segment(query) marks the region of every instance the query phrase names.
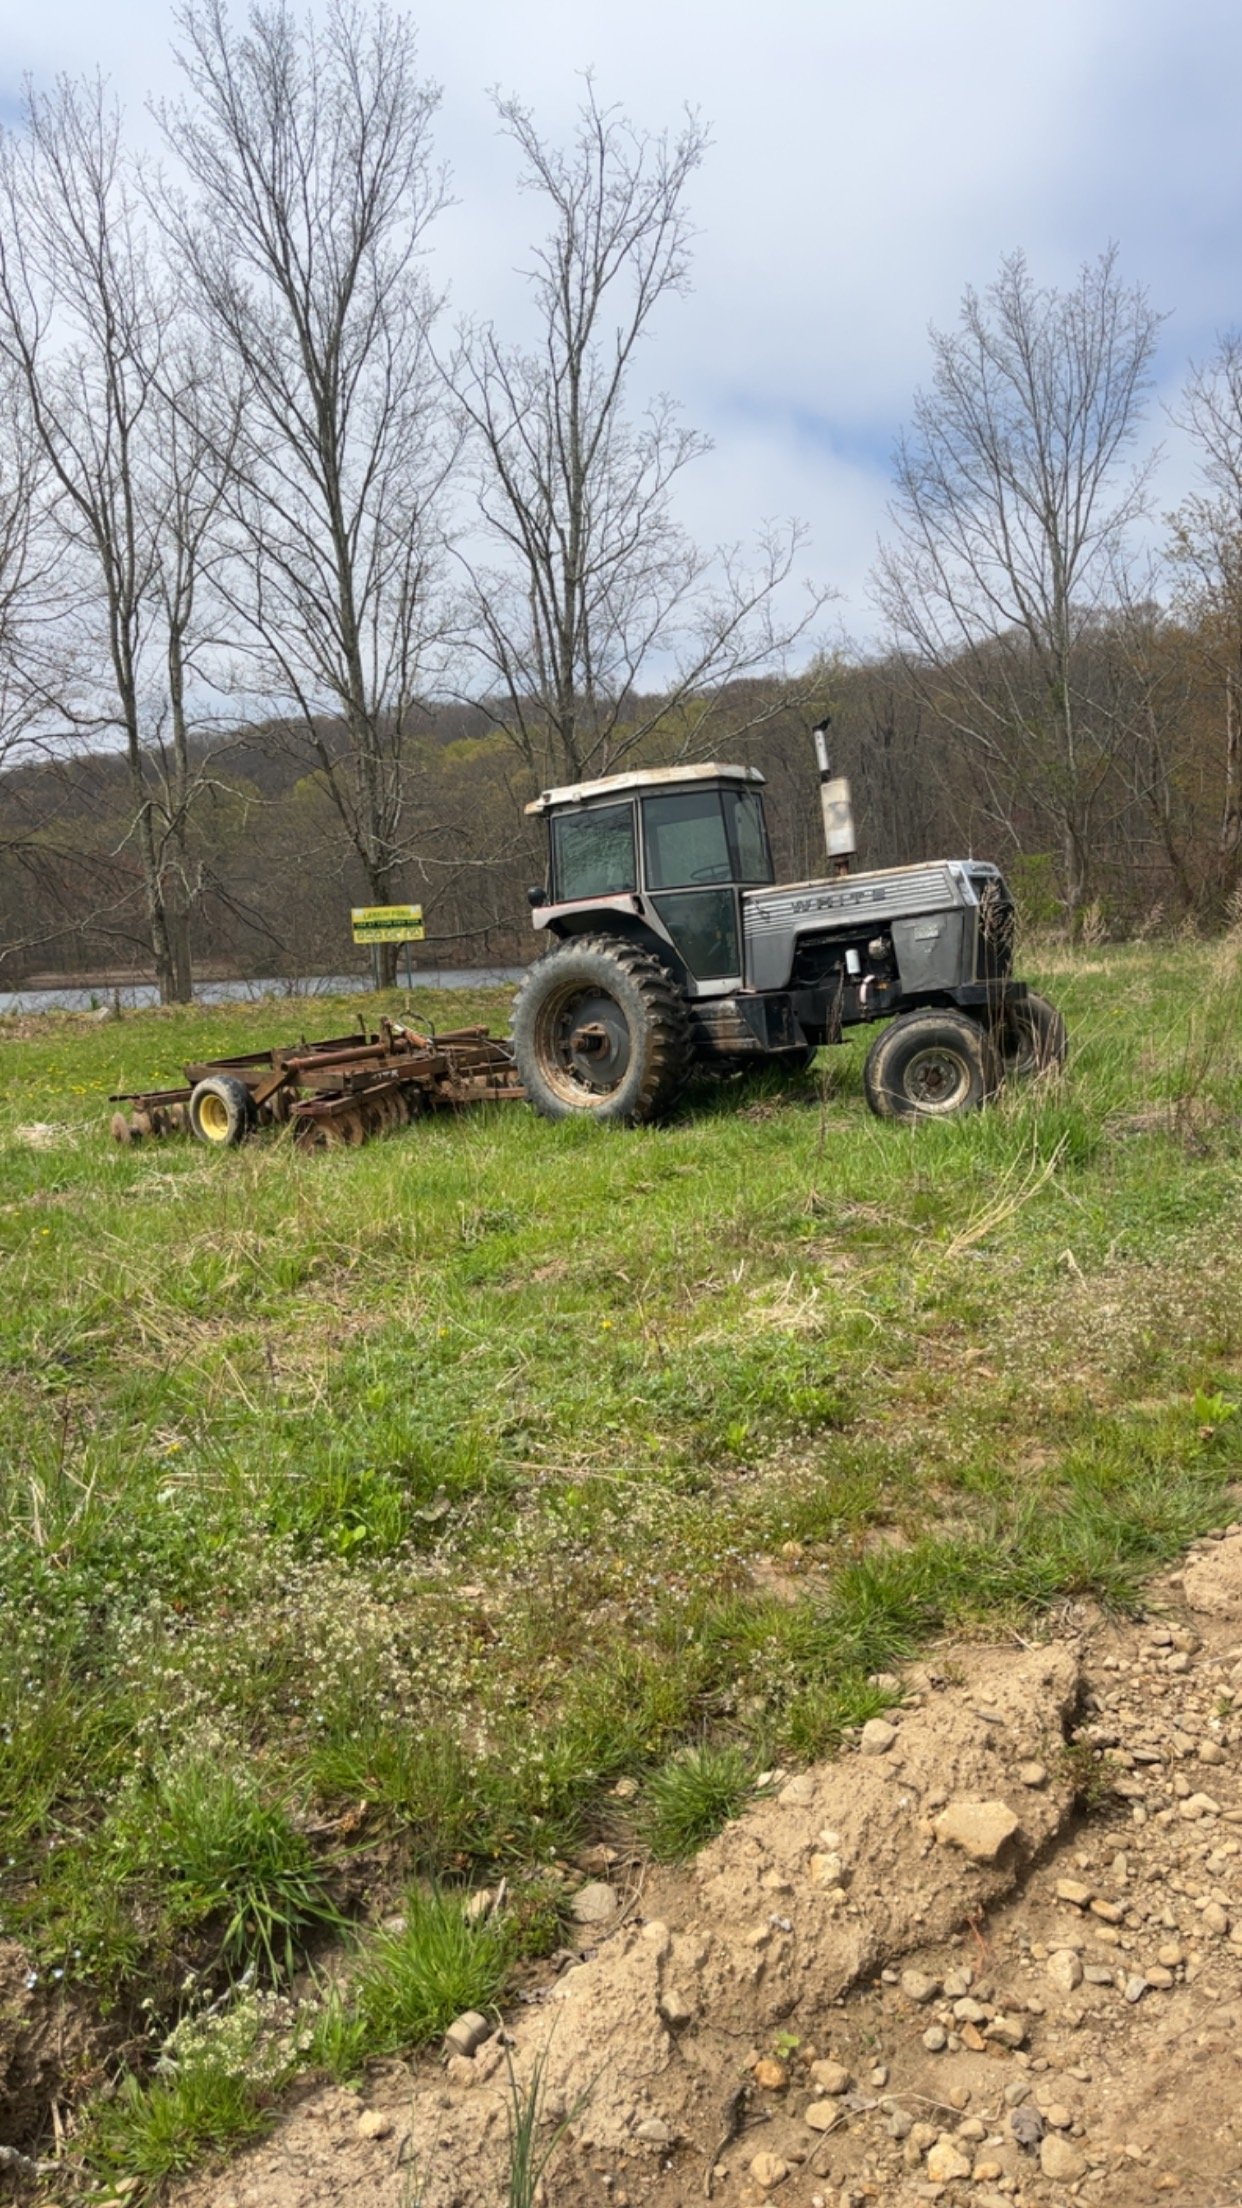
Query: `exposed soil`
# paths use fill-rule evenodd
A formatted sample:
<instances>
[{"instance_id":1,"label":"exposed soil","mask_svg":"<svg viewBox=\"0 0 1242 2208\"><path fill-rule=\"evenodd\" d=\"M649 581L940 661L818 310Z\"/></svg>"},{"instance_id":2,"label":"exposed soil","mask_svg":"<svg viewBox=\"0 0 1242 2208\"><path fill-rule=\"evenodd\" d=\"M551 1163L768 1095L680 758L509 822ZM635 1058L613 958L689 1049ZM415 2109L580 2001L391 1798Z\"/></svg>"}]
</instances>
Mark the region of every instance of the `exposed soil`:
<instances>
[{"instance_id":1,"label":"exposed soil","mask_svg":"<svg viewBox=\"0 0 1242 2208\"><path fill-rule=\"evenodd\" d=\"M1184 1569L1153 1587L1143 1622L1118 1624L1088 1610L1064 1614L1040 1645L943 1647L907 1673L903 1705L833 1762L781 1781L681 1874L650 1874L627 1891L615 1865L616 1910L510 2021L508 2056L521 2085L544 2057L546 2124L569 2123L544 2183L547 2208L680 2208L708 2197L730 2208L864 2208L864 2204L1038 2208L1072 2199L1139 2208L1166 2197L1189 2208L1223 2208L1242 2192L1242 1525L1192 1551ZM178 2208L496 2208L505 2202L510 2089L505 2049L492 2037L473 2055L384 2067L363 2093L309 2089L266 2143L172 2195Z\"/></svg>"},{"instance_id":2,"label":"exposed soil","mask_svg":"<svg viewBox=\"0 0 1242 2208\"><path fill-rule=\"evenodd\" d=\"M0 2198L6 2182L14 2183L34 2167L23 2150L46 2140L49 2129L55 2129L60 2109L102 2077L103 2039L76 2009L33 1975L26 1952L17 1942L0 1938Z\"/></svg>"}]
</instances>

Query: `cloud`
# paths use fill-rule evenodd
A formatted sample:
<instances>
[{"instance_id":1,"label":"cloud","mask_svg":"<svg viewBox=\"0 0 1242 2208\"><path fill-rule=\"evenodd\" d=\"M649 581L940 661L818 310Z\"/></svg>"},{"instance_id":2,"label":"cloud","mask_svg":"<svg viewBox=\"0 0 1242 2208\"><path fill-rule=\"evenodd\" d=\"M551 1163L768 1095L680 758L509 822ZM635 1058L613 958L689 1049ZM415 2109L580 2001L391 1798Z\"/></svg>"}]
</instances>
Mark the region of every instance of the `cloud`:
<instances>
[{"instance_id":1,"label":"cloud","mask_svg":"<svg viewBox=\"0 0 1242 2208\"><path fill-rule=\"evenodd\" d=\"M594 67L599 91L649 127L675 126L686 103L710 120L714 145L692 190L698 233L692 295L665 304L641 365L646 390L668 390L715 443L713 456L685 477L685 517L695 529L744 538L766 513L806 512L824 573L846 591L846 619L866 630L865 576L883 520L892 443L927 367L927 323L952 323L965 285L987 286L1003 253L1022 245L1039 282L1061 283L1116 238L1126 280L1144 282L1168 316L1159 364L1162 389L1175 394L1185 369L1238 314L1235 243L1242 223L1242 141L1233 111L1242 62L1242 11L1217 0L1048 0L1036 11L980 0L874 0L866 12L842 0L628 0L467 0L421 21L423 65L444 87L438 144L453 170L457 203L440 225L434 266L455 307L519 330L526 308L521 275L536 209L515 187L512 151L498 134L486 87L519 92L551 134L571 129L583 68ZM100 64L150 143L142 97L175 90L170 14L153 0L102 12L77 0L48 0L9 36L10 99L25 68L38 78ZM1157 499L1170 505L1190 475L1185 454Z\"/></svg>"}]
</instances>

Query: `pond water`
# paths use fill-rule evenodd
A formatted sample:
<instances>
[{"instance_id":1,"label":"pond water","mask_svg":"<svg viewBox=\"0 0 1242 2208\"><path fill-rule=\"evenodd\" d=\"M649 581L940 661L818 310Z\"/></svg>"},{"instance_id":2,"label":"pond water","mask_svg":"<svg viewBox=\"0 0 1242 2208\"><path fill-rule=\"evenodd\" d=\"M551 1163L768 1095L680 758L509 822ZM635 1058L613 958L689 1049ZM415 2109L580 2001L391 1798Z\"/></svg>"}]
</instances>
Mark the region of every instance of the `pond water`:
<instances>
[{"instance_id":1,"label":"pond water","mask_svg":"<svg viewBox=\"0 0 1242 2208\"><path fill-rule=\"evenodd\" d=\"M56 1011L87 1011L112 1004L117 997L124 1009L144 1008L159 1003L158 989L148 984L133 984L114 989L104 986L0 991L0 1016ZM262 978L243 981L210 981L195 985L195 1002L205 1004L254 1001L266 997L304 998L369 991L373 985L369 974L288 979ZM413 970L413 991L497 986L519 981L527 969L522 966L493 966L478 968L431 967Z\"/></svg>"}]
</instances>

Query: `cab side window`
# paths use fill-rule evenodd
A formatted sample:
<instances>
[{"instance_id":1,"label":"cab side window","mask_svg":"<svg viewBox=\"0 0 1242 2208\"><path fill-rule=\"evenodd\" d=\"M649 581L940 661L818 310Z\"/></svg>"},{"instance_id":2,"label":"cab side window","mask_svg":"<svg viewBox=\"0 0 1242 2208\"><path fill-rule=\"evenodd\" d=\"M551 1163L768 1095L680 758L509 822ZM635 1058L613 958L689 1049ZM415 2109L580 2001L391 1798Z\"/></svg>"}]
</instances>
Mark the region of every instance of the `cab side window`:
<instances>
[{"instance_id":1,"label":"cab side window","mask_svg":"<svg viewBox=\"0 0 1242 2208\"><path fill-rule=\"evenodd\" d=\"M629 803L595 808L553 818L552 831L556 898L564 902L635 891L637 880L633 809Z\"/></svg>"}]
</instances>

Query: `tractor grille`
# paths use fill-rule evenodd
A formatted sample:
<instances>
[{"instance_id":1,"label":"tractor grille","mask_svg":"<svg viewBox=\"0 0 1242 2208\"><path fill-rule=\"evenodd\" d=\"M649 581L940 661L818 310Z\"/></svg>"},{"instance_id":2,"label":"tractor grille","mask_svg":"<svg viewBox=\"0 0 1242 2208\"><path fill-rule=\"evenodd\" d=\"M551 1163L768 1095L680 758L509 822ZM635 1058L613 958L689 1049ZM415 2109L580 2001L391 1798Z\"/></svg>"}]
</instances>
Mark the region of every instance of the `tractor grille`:
<instances>
[{"instance_id":1,"label":"tractor grille","mask_svg":"<svg viewBox=\"0 0 1242 2208\"><path fill-rule=\"evenodd\" d=\"M821 928L868 929L893 920L962 905L963 891L944 863L850 875L834 882L799 884L773 891L763 890L747 893L743 900L746 938L763 937L769 930L802 931L809 923Z\"/></svg>"}]
</instances>

